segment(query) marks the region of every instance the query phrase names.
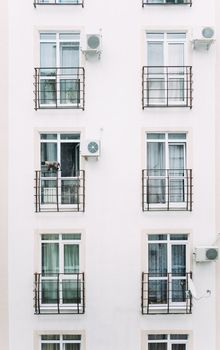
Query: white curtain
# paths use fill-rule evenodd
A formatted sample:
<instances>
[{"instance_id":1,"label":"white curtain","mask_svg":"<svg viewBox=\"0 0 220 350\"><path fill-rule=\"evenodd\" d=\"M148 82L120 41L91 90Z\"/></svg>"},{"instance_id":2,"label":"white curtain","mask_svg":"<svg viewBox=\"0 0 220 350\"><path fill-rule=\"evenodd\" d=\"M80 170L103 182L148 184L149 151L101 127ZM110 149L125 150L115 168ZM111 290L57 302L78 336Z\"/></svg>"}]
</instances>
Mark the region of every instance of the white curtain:
<instances>
[{"instance_id":1,"label":"white curtain","mask_svg":"<svg viewBox=\"0 0 220 350\"><path fill-rule=\"evenodd\" d=\"M148 192L148 197L149 203L165 203L165 180L163 177L165 174L164 170L165 168L165 144L161 142L147 142L147 163L148 175L150 176L148 184L149 185ZM158 179L155 177L159 177Z\"/></svg>"},{"instance_id":2,"label":"white curtain","mask_svg":"<svg viewBox=\"0 0 220 350\"><path fill-rule=\"evenodd\" d=\"M169 101L173 101L173 103L177 103L183 101L184 101L184 67L183 69L184 63L184 44L182 43L169 43L168 46L168 66L175 66L175 68L169 68L168 94L168 97Z\"/></svg>"},{"instance_id":3,"label":"white curtain","mask_svg":"<svg viewBox=\"0 0 220 350\"><path fill-rule=\"evenodd\" d=\"M169 170L170 180L170 202L184 202L184 189L185 185L184 172L184 145L176 144L170 144L169 147L169 166L170 172Z\"/></svg>"},{"instance_id":4,"label":"white curtain","mask_svg":"<svg viewBox=\"0 0 220 350\"><path fill-rule=\"evenodd\" d=\"M162 67L158 67L160 66L164 66L164 43L162 42L148 42L147 53L147 60L148 66L158 66L153 68L152 67L148 69L148 73L149 73L147 78L148 82L147 90L148 92L149 103L152 104L162 103L164 102L165 92L165 84L164 75L163 76L164 69Z\"/></svg>"}]
</instances>

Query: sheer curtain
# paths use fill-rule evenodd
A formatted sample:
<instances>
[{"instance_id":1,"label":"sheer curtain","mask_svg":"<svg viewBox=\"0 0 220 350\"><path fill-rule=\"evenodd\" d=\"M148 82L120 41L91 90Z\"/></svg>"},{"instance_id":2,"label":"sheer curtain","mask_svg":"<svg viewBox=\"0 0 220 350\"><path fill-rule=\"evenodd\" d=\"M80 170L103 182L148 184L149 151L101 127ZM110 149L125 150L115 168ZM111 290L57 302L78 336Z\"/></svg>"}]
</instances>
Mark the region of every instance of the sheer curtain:
<instances>
[{"instance_id":1,"label":"sheer curtain","mask_svg":"<svg viewBox=\"0 0 220 350\"><path fill-rule=\"evenodd\" d=\"M57 301L57 273L59 273L59 244L57 243L43 243L42 246L42 303L56 303Z\"/></svg>"},{"instance_id":2,"label":"sheer curtain","mask_svg":"<svg viewBox=\"0 0 220 350\"><path fill-rule=\"evenodd\" d=\"M150 177L148 184L149 186L148 196L149 203L165 203L165 178L162 177L165 175L164 168L165 170L165 144L161 142L148 142L147 145L147 164L148 174ZM158 179L156 178L159 177Z\"/></svg>"},{"instance_id":3,"label":"sheer curtain","mask_svg":"<svg viewBox=\"0 0 220 350\"><path fill-rule=\"evenodd\" d=\"M79 271L79 245L73 244L67 244L69 245L64 245L64 273L78 273Z\"/></svg>"},{"instance_id":4,"label":"sheer curtain","mask_svg":"<svg viewBox=\"0 0 220 350\"><path fill-rule=\"evenodd\" d=\"M147 51L147 60L148 66L159 66L157 67L150 67L148 71L149 74L147 78L148 80L148 84L147 88L149 101L150 104L164 103L165 93L165 86L164 73L163 75L164 70L163 67L158 67L160 66L164 66L164 43L162 42L148 42Z\"/></svg>"},{"instance_id":5,"label":"sheer curtain","mask_svg":"<svg viewBox=\"0 0 220 350\"><path fill-rule=\"evenodd\" d=\"M172 245L171 255L172 261L172 301L175 302L180 302L185 300L186 284L186 246L184 245Z\"/></svg>"},{"instance_id":6,"label":"sheer curtain","mask_svg":"<svg viewBox=\"0 0 220 350\"><path fill-rule=\"evenodd\" d=\"M184 145L176 144L170 144L169 147L169 158L170 180L170 202L184 202L184 185L185 181L184 176L184 165L185 167L184 160Z\"/></svg>"},{"instance_id":7,"label":"sheer curtain","mask_svg":"<svg viewBox=\"0 0 220 350\"><path fill-rule=\"evenodd\" d=\"M184 67L183 69L184 63L184 44L182 43L168 43L168 65L171 66L175 66L175 68L170 68L169 71L168 92L168 97L169 101L173 101L173 103L177 103L183 101L184 101Z\"/></svg>"},{"instance_id":8,"label":"sheer curtain","mask_svg":"<svg viewBox=\"0 0 220 350\"><path fill-rule=\"evenodd\" d=\"M149 303L167 303L167 243L149 243L148 246L148 261L149 283Z\"/></svg>"},{"instance_id":9,"label":"sheer curtain","mask_svg":"<svg viewBox=\"0 0 220 350\"><path fill-rule=\"evenodd\" d=\"M69 274L78 273L79 271L79 245L73 244L64 245L64 274ZM66 303L79 303L80 301L80 283L77 283L76 276L75 276L73 280L73 275L66 275L62 285L63 289L63 302Z\"/></svg>"}]
</instances>

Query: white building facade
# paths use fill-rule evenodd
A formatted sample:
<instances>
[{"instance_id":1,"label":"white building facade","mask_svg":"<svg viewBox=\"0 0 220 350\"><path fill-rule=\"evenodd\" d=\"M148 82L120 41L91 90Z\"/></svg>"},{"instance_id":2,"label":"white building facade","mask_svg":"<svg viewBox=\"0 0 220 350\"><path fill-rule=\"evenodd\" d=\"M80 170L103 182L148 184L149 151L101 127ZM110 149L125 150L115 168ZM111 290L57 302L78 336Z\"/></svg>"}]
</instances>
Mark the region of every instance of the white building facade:
<instances>
[{"instance_id":1,"label":"white building facade","mask_svg":"<svg viewBox=\"0 0 220 350\"><path fill-rule=\"evenodd\" d=\"M5 117L8 109L8 148L9 152L8 189L8 228L5 243L8 237L8 274L4 271L4 276L8 277L8 308L5 312L5 319L9 319L8 336L2 350L71 350L100 349L196 350L217 349L216 291L216 266L214 262L197 263L193 254L197 246L215 247L217 234L216 187L215 181L216 171L216 43L209 40L199 48L193 46L193 39L198 39L204 27L216 28L215 1L210 1L208 8L205 1L162 3L121 0L117 4L95 0L73 1L9 1L9 89ZM101 40L96 52L87 51L87 34L94 34Z\"/></svg>"}]
</instances>

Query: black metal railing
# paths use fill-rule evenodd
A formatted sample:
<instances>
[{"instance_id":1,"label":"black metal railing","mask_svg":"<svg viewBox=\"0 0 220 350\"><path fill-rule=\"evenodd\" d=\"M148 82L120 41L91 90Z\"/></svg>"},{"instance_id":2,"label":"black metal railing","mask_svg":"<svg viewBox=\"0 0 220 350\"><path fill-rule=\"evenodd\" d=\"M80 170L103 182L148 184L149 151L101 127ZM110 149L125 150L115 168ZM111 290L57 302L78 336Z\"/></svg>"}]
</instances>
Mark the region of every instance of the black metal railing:
<instances>
[{"instance_id":1,"label":"black metal railing","mask_svg":"<svg viewBox=\"0 0 220 350\"><path fill-rule=\"evenodd\" d=\"M142 69L142 108L144 109L150 107L187 107L192 108L192 66L144 66Z\"/></svg>"},{"instance_id":2,"label":"black metal railing","mask_svg":"<svg viewBox=\"0 0 220 350\"><path fill-rule=\"evenodd\" d=\"M192 6L192 0L142 0L142 7L144 7L146 5L188 5Z\"/></svg>"},{"instance_id":3,"label":"black metal railing","mask_svg":"<svg viewBox=\"0 0 220 350\"><path fill-rule=\"evenodd\" d=\"M53 67L49 68L35 68L34 81L34 98L35 110L42 109L80 109L84 110L85 104L85 71L83 67L61 67L57 68Z\"/></svg>"},{"instance_id":4,"label":"black metal railing","mask_svg":"<svg viewBox=\"0 0 220 350\"><path fill-rule=\"evenodd\" d=\"M60 169L57 171L35 171L35 212L85 212L85 174L84 169L76 173L76 176L68 177L62 177Z\"/></svg>"},{"instance_id":5,"label":"black metal railing","mask_svg":"<svg viewBox=\"0 0 220 350\"><path fill-rule=\"evenodd\" d=\"M84 7L84 0L34 0L34 7L36 7L38 5L82 5L80 6Z\"/></svg>"},{"instance_id":6,"label":"black metal railing","mask_svg":"<svg viewBox=\"0 0 220 350\"><path fill-rule=\"evenodd\" d=\"M142 169L142 211L160 211L162 210L167 211L192 211L192 169Z\"/></svg>"},{"instance_id":7,"label":"black metal railing","mask_svg":"<svg viewBox=\"0 0 220 350\"><path fill-rule=\"evenodd\" d=\"M85 288L84 273L46 273L48 274L34 273L34 306L35 314L81 314L85 313Z\"/></svg>"},{"instance_id":8,"label":"black metal railing","mask_svg":"<svg viewBox=\"0 0 220 350\"><path fill-rule=\"evenodd\" d=\"M192 314L192 296L189 290L188 282L192 277L192 272L183 274L179 273L142 273L142 282L141 305L142 315L149 314Z\"/></svg>"}]
</instances>

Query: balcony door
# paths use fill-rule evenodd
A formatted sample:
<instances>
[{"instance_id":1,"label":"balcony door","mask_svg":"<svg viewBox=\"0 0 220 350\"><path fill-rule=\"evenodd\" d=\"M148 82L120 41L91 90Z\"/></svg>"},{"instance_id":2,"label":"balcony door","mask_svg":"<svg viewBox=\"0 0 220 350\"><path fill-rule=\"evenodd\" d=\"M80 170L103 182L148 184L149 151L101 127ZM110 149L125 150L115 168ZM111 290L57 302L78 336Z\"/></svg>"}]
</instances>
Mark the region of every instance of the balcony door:
<instances>
[{"instance_id":1,"label":"balcony door","mask_svg":"<svg viewBox=\"0 0 220 350\"><path fill-rule=\"evenodd\" d=\"M41 242L41 301L42 307L51 308L57 308L57 304L61 308L65 309L81 303L81 284L79 275L80 269L80 234L43 234Z\"/></svg>"},{"instance_id":2,"label":"balcony door","mask_svg":"<svg viewBox=\"0 0 220 350\"><path fill-rule=\"evenodd\" d=\"M78 70L80 57L79 44L79 33L63 32L65 33L41 33L40 38L40 105L45 106L56 107L63 106L67 107L79 103L80 97L79 95L80 91L80 79Z\"/></svg>"},{"instance_id":3,"label":"balcony door","mask_svg":"<svg viewBox=\"0 0 220 350\"><path fill-rule=\"evenodd\" d=\"M185 47L186 33L158 32L147 32L147 64L148 68L147 75L147 89L148 95L147 97L149 105L182 105L185 101L185 88L186 72L184 67L185 65Z\"/></svg>"},{"instance_id":4,"label":"balcony door","mask_svg":"<svg viewBox=\"0 0 220 350\"><path fill-rule=\"evenodd\" d=\"M169 308L178 308L185 307L184 303L186 302L187 277L187 244L188 238L186 234L165 234L155 235L148 235L148 274L149 278L148 285L148 302L150 306L162 307Z\"/></svg>"},{"instance_id":5,"label":"balcony door","mask_svg":"<svg viewBox=\"0 0 220 350\"><path fill-rule=\"evenodd\" d=\"M55 207L59 205L67 207L79 204L79 185L80 172L79 174L80 166L80 134L41 134L41 189L41 205L50 205ZM57 169L53 164L58 165Z\"/></svg>"},{"instance_id":6,"label":"balcony door","mask_svg":"<svg viewBox=\"0 0 220 350\"><path fill-rule=\"evenodd\" d=\"M186 181L187 181L185 172L186 164L186 133L147 133L147 162L148 184L147 202L160 206L166 205L169 203L181 206L182 204L186 202L186 194L185 194L187 186Z\"/></svg>"}]
</instances>

